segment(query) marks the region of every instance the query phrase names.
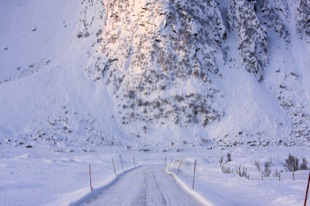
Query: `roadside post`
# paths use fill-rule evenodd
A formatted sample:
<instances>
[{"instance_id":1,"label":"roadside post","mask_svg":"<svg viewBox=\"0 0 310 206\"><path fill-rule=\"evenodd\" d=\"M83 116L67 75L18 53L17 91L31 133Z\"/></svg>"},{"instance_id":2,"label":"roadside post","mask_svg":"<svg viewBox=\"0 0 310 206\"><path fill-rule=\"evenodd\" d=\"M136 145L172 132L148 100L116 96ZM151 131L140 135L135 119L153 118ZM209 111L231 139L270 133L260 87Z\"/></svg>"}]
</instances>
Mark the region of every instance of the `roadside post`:
<instances>
[{"instance_id":1,"label":"roadside post","mask_svg":"<svg viewBox=\"0 0 310 206\"><path fill-rule=\"evenodd\" d=\"M117 176L116 170L113 158L112 157L112 162L114 170L115 176Z\"/></svg>"},{"instance_id":2,"label":"roadside post","mask_svg":"<svg viewBox=\"0 0 310 206\"><path fill-rule=\"evenodd\" d=\"M308 181L307 185L305 198L304 205L305 206L307 205L307 199L309 190L310 180L310 171L309 174Z\"/></svg>"},{"instance_id":3,"label":"roadside post","mask_svg":"<svg viewBox=\"0 0 310 206\"><path fill-rule=\"evenodd\" d=\"M183 159L181 159L177 173L177 177L180 171Z\"/></svg>"},{"instance_id":4,"label":"roadside post","mask_svg":"<svg viewBox=\"0 0 310 206\"><path fill-rule=\"evenodd\" d=\"M121 154L120 157L122 169L123 173L124 171L123 160Z\"/></svg>"},{"instance_id":5,"label":"roadside post","mask_svg":"<svg viewBox=\"0 0 310 206\"><path fill-rule=\"evenodd\" d=\"M195 187L195 180L196 166L196 161L195 159L194 166L194 170L193 177L192 188L194 191Z\"/></svg>"},{"instance_id":6,"label":"roadside post","mask_svg":"<svg viewBox=\"0 0 310 206\"><path fill-rule=\"evenodd\" d=\"M89 163L89 170L90 184L90 188L91 192L93 188L92 185L92 177L91 170L91 166Z\"/></svg>"}]
</instances>

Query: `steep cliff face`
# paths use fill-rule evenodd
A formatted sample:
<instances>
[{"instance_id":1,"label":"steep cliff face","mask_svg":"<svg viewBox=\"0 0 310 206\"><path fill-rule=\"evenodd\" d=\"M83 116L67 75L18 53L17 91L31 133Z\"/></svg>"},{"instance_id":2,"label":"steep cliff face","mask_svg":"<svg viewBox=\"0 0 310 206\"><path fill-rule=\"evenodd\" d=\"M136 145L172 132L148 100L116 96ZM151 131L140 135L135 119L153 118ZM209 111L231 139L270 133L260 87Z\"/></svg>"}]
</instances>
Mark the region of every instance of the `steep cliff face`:
<instances>
[{"instance_id":1,"label":"steep cliff face","mask_svg":"<svg viewBox=\"0 0 310 206\"><path fill-rule=\"evenodd\" d=\"M228 24L231 31L237 30L238 40L238 49L244 65L247 71L254 74L256 78L260 81L263 79L264 68L266 68L267 64L267 56L268 52L267 35L266 28L262 25L257 15L257 3L254 1L240 0L232 1L228 9Z\"/></svg>"},{"instance_id":2,"label":"steep cliff face","mask_svg":"<svg viewBox=\"0 0 310 206\"><path fill-rule=\"evenodd\" d=\"M214 102L213 97L219 94L217 87L212 84L212 76L220 77L217 59L223 59L222 48L222 42L226 35L225 27L220 13L215 1L105 1L106 15L106 24L102 36L101 48L102 56L100 60L102 65L98 72L106 82L111 91L119 102L118 109L124 125L133 121L156 122L166 123L168 118L181 126L193 122L205 127L210 122L217 120L223 115L221 111Z\"/></svg>"},{"instance_id":3,"label":"steep cliff face","mask_svg":"<svg viewBox=\"0 0 310 206\"><path fill-rule=\"evenodd\" d=\"M96 69L89 67L89 71L98 80L105 82L117 104L115 116L124 127L131 128L131 124L140 125L133 130L140 130L145 132L132 132L137 136L145 135L149 124L170 125L176 125L187 128L194 125L203 128L236 114L227 114L227 102L233 102L227 93L233 93L237 91L226 91L227 78L239 80L240 76L229 76L224 68L234 68L239 67L251 74L256 81L261 82L270 71L279 70L272 67L274 60L273 54L275 48L282 48L289 51L292 46L291 36L296 37L295 26L300 40L307 37L307 28L304 21L308 11L303 8L305 2L277 0L276 1L254 0L215 1L217 0L202 1L198 0L194 1L177 0L171 1L104 1L105 25L101 35L100 48L96 57ZM279 107L289 120L282 120L287 122L294 121L294 113L284 108L283 98L279 103ZM282 89L270 89L277 86L267 82L261 83L259 87L269 87L269 92L282 94ZM250 100L249 104L256 104L255 100ZM283 122L275 117L273 121ZM253 120L252 128L257 120ZM299 88L302 93L304 88ZM249 95L247 90L244 95Z\"/></svg>"}]
</instances>

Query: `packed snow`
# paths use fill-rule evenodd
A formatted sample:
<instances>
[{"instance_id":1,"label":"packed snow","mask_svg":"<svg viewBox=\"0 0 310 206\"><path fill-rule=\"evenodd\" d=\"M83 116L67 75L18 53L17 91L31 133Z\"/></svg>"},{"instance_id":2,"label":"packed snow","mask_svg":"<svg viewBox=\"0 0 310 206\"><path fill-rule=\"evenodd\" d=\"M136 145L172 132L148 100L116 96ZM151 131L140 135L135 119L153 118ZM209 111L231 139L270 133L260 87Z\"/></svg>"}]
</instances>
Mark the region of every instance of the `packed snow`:
<instances>
[{"instance_id":1,"label":"packed snow","mask_svg":"<svg viewBox=\"0 0 310 206\"><path fill-rule=\"evenodd\" d=\"M164 168L165 164L153 164L141 166L123 176L119 178L117 182L106 189L105 189L99 194L85 201L82 205L96 206L97 205L145 205L155 206L162 205L173 205L196 206L203 205L197 200L188 194L177 185L173 179L173 178L166 174Z\"/></svg>"},{"instance_id":2,"label":"packed snow","mask_svg":"<svg viewBox=\"0 0 310 206\"><path fill-rule=\"evenodd\" d=\"M309 170L296 170L294 181L292 174L283 165L289 154L297 157L301 161L303 157L309 162L310 153L308 147L296 147L292 148L284 147L250 148L207 149L202 147L196 147L192 149L178 152L171 151L165 152L134 152L105 148L98 148L93 152L81 152L63 153L48 152L43 149L21 149L1 148L1 165L0 178L1 182L0 193L0 200L3 205L79 205L93 199L107 191L121 180L120 178L131 179L134 175L138 176L143 170L136 169L136 167L147 167L154 164L161 165L162 175L167 169L167 175L172 173L176 185L202 204L209 205L282 205L290 206L302 205L305 195ZM246 168L249 178L241 177L234 172L230 173L223 173L219 162L222 156L227 162L227 153L231 153L231 161L225 164L235 171L241 164L241 169ZM259 161L264 170L264 163L271 161L271 173L269 177L262 176L255 166L255 161ZM193 191L192 184L194 165L194 160L197 160L195 186ZM178 198L176 194L165 191L170 194L164 194L171 202L174 198ZM138 191L138 185L123 185L124 188L132 188L132 191ZM91 165L92 182L93 190L90 190L89 165ZM122 194L118 198L128 201L126 194ZM117 177L115 175L112 161L112 157L115 165ZM277 170L281 174L280 178L275 176ZM150 199L157 198L149 194ZM178 173L181 159L182 164Z\"/></svg>"}]
</instances>

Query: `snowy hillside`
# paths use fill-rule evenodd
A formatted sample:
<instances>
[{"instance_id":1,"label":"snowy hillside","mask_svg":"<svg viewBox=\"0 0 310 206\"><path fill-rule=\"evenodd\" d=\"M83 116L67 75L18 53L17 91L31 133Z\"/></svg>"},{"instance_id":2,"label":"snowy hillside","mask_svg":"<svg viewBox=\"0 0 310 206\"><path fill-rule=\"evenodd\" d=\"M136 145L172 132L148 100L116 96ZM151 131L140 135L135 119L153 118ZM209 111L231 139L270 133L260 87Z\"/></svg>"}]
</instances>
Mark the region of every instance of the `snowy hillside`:
<instances>
[{"instance_id":1,"label":"snowy hillside","mask_svg":"<svg viewBox=\"0 0 310 206\"><path fill-rule=\"evenodd\" d=\"M52 149L70 151L76 148L87 151L94 146L115 145L125 148L150 148L184 148L199 144L207 146L256 145L310 145L310 104L310 74L309 3L305 0L232 0L189 1L183 0L160 1L138 0L124 1L104 0L57 0L53 1L21 0L0 0L0 102L0 144L20 147L42 145Z\"/></svg>"}]
</instances>

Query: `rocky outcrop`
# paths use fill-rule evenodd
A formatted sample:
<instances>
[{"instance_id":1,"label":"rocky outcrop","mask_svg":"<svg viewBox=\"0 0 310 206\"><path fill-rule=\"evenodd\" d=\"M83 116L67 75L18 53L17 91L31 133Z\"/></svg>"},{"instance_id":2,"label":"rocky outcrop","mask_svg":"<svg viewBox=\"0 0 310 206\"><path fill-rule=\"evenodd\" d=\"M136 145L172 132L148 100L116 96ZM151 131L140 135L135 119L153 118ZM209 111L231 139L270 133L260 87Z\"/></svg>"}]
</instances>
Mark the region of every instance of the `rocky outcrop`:
<instances>
[{"instance_id":1,"label":"rocky outcrop","mask_svg":"<svg viewBox=\"0 0 310 206\"><path fill-rule=\"evenodd\" d=\"M222 42L226 37L226 33L222 18L215 1L192 1L177 0L173 1L105 1L106 15L106 23L101 44L102 57L98 73L101 74L120 103L118 107L123 124L138 120L150 122L160 122L165 123L168 119L177 124L185 125L193 122L204 126L213 121L220 118L221 112L214 103L213 97L217 95L218 91L212 83L210 75L219 75L216 58L222 59ZM185 89L181 89L185 84L189 86ZM201 87L197 91L195 87Z\"/></svg>"},{"instance_id":2,"label":"rocky outcrop","mask_svg":"<svg viewBox=\"0 0 310 206\"><path fill-rule=\"evenodd\" d=\"M299 38L304 39L308 39L306 40L310 41L310 4L308 0L299 0L298 7L297 6L296 24L296 31L299 37Z\"/></svg>"},{"instance_id":3,"label":"rocky outcrop","mask_svg":"<svg viewBox=\"0 0 310 206\"><path fill-rule=\"evenodd\" d=\"M302 0L296 3L296 18L292 19L292 2L281 0L270 1L264 0L236 0L230 1L210 0L206 1L198 0L192 1L182 0L160 1L135 0L131 1L121 0L106 0L104 4L104 26L96 34L100 48L93 63L87 71L89 75L94 75L96 80L105 82L117 104L117 116L120 122L126 125L135 122L144 122L165 124L169 122L186 127L193 123L203 127L215 121L221 120L225 112L225 108L221 108L221 102L225 98L221 92L221 86L215 82L222 78L221 67L227 60L227 53L238 53L243 68L254 76L258 82L264 80L265 71L268 67L269 56L268 49L273 46L270 37L275 35L287 45L291 44L288 22L296 22L296 27L300 38L306 38L308 30L307 23L308 12L306 2ZM237 40L238 51L228 47Z\"/></svg>"},{"instance_id":4,"label":"rocky outcrop","mask_svg":"<svg viewBox=\"0 0 310 206\"><path fill-rule=\"evenodd\" d=\"M286 43L290 43L289 35L290 35L288 30L285 25L282 19L287 19L288 17L288 6L286 2L278 0L274 1L263 0L259 0L257 4L258 4L259 8L259 12L261 13L261 17L263 25L272 30L278 34L280 38L285 39Z\"/></svg>"},{"instance_id":5,"label":"rocky outcrop","mask_svg":"<svg viewBox=\"0 0 310 206\"><path fill-rule=\"evenodd\" d=\"M255 1L239 0L233 0L228 9L227 15L229 27L231 31L237 30L238 40L238 49L242 59L243 64L245 65L245 69L249 72L254 74L256 78L260 81L263 79L263 71L267 64L268 47L267 38L267 34L266 29L261 23L257 15L256 16L257 9L257 5Z\"/></svg>"}]
</instances>

